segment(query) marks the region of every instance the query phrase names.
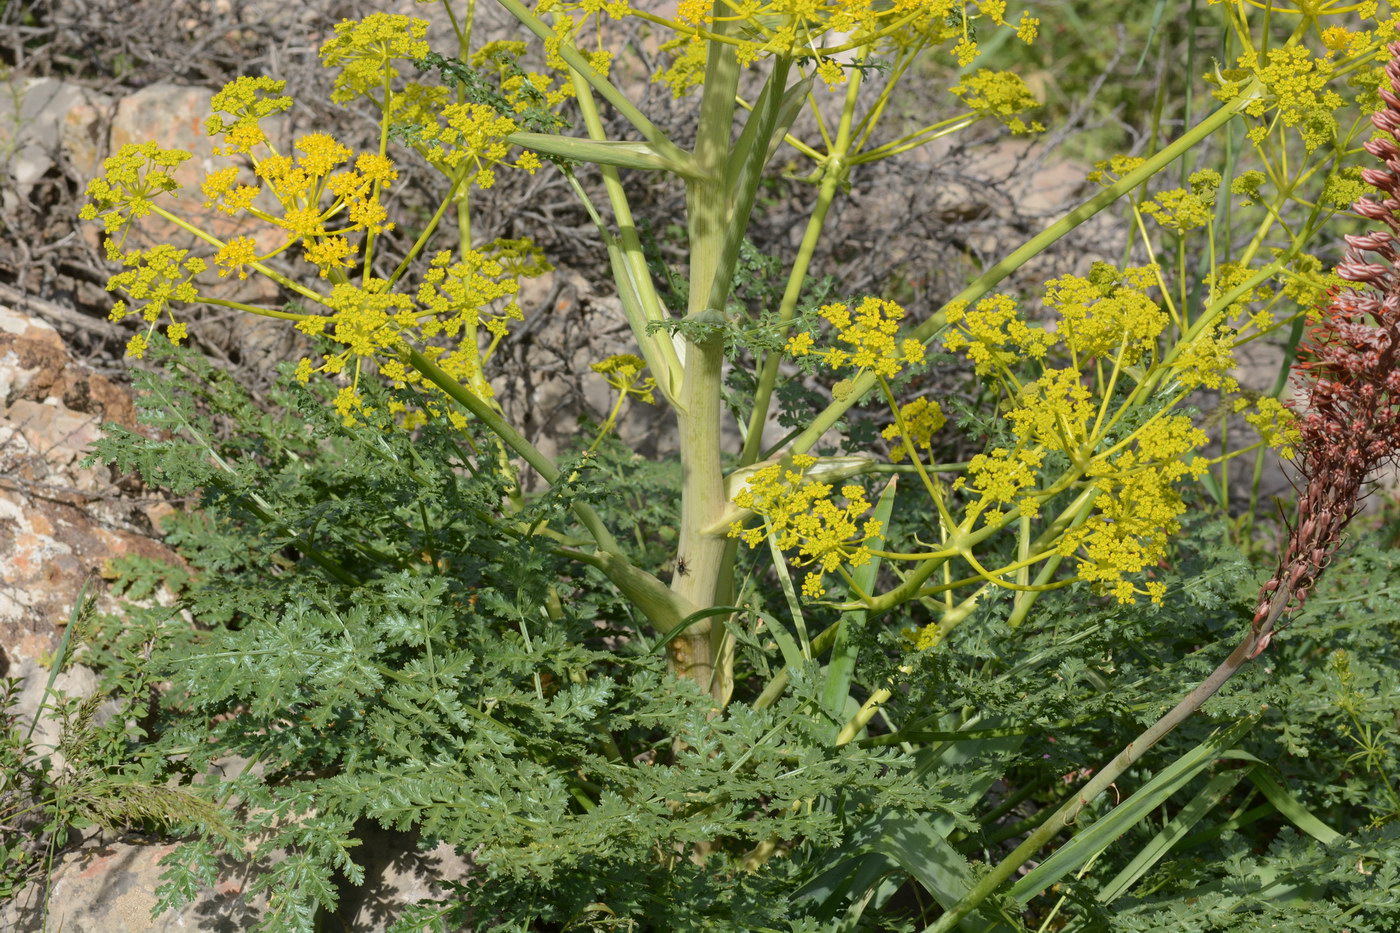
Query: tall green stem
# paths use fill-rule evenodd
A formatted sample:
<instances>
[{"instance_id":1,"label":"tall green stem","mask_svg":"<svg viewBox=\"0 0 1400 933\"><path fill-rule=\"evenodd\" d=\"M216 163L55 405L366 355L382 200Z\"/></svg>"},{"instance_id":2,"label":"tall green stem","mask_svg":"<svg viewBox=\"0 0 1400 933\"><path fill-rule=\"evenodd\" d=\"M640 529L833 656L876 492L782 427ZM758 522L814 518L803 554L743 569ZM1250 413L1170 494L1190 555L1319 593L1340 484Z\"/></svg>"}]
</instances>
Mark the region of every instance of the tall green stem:
<instances>
[{"instance_id":1,"label":"tall green stem","mask_svg":"<svg viewBox=\"0 0 1400 933\"><path fill-rule=\"evenodd\" d=\"M848 79L848 91L837 135L826 161L816 203L810 216L778 309L779 336L784 334L794 318L796 306L831 204L848 171L847 161L852 141L852 127L856 97L863 73L855 69ZM762 436L783 355L782 351L774 350L764 359L755 394L739 465L747 466L757 461L763 448Z\"/></svg>"},{"instance_id":2,"label":"tall green stem","mask_svg":"<svg viewBox=\"0 0 1400 933\"><path fill-rule=\"evenodd\" d=\"M731 144L739 68L733 45L713 41L709 46L699 131L694 156L702 177L687 182L688 229L690 245L690 289L686 320L700 326L685 335L681 404L677 412L683 481L678 561L682 559L690 572L676 575L671 588L685 602L702 607L713 606L725 585L727 538L706 533L727 510L721 455L721 383L724 363L723 312L731 271L722 265L730 208L723 181ZM707 618L670 642L672 666L677 672L707 687L720 705L727 701L733 677L721 661L724 627ZM716 30L727 30L723 0L715 0Z\"/></svg>"}]
</instances>

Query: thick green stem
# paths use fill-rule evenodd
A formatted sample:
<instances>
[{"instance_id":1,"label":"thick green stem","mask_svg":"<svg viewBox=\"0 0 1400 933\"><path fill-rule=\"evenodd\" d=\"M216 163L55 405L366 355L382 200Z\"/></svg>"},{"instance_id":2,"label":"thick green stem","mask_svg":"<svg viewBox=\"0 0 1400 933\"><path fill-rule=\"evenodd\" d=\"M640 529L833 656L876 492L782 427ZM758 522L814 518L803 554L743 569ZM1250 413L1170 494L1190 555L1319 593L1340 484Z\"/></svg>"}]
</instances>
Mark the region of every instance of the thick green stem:
<instances>
[{"instance_id":1,"label":"thick green stem","mask_svg":"<svg viewBox=\"0 0 1400 933\"><path fill-rule=\"evenodd\" d=\"M689 572L675 575L671 588L683 602L700 607L711 607L728 589L725 557L728 541L724 536L706 533L727 510L721 451L721 391L724 359L723 310L731 270L721 267L730 209L723 182L725 165L730 153L739 65L732 45L710 43L695 155L702 179L687 182L687 197L690 250L690 289L686 320L702 326L685 336L681 404L677 410L683 489L677 560L683 561ZM689 629L669 644L673 669L706 687L721 705L728 700L733 675L721 661L724 627L707 618ZM715 0L716 19L725 16L722 0ZM729 26L717 21L718 30Z\"/></svg>"}]
</instances>

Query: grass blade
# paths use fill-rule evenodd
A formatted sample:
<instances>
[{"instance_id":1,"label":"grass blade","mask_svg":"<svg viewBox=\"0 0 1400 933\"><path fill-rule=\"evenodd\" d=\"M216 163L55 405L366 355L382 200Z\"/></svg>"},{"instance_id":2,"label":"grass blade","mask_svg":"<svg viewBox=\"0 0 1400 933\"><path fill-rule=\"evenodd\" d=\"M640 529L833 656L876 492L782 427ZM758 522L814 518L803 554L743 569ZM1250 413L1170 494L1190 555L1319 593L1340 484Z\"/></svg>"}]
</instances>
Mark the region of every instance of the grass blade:
<instances>
[{"instance_id":1,"label":"grass blade","mask_svg":"<svg viewBox=\"0 0 1400 933\"><path fill-rule=\"evenodd\" d=\"M1024 904L1104 850L1122 835L1145 819L1158 807L1247 734L1258 721L1251 717L1213 735L1162 770L1120 805L1076 835L1011 887L1010 894L1018 903Z\"/></svg>"},{"instance_id":2,"label":"grass blade","mask_svg":"<svg viewBox=\"0 0 1400 933\"><path fill-rule=\"evenodd\" d=\"M1245 778L1247 771L1233 770L1216 776L1141 850L1137 856L1100 890L1096 900L1108 905L1123 895L1170 851L1192 828L1221 802Z\"/></svg>"}]
</instances>

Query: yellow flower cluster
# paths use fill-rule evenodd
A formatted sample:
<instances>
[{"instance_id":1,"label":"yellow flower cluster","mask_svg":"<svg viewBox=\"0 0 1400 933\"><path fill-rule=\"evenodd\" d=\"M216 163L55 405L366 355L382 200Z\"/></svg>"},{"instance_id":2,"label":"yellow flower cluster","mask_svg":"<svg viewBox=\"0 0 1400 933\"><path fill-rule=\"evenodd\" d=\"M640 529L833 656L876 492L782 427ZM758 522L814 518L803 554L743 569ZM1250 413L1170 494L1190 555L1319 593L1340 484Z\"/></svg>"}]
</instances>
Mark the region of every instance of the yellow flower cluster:
<instances>
[{"instance_id":1,"label":"yellow flower cluster","mask_svg":"<svg viewBox=\"0 0 1400 933\"><path fill-rule=\"evenodd\" d=\"M846 565L859 568L872 557L866 543L881 534L882 522L859 519L872 508L861 485L847 484L839 490L844 506L833 500L833 485L808 479L806 474L818 461L810 455L793 456L790 468L778 462L758 469L750 475L744 488L734 496L735 505L758 514L760 523L745 530L741 522L732 523L728 534L755 548L772 534L780 550L798 555L793 560L797 566L813 566L803 581L803 594L812 600L825 596L824 575Z\"/></svg>"},{"instance_id":2,"label":"yellow flower cluster","mask_svg":"<svg viewBox=\"0 0 1400 933\"><path fill-rule=\"evenodd\" d=\"M646 364L642 359L632 354L621 354L607 357L603 360L590 366L592 371L603 376L607 383L624 397L631 395L649 404L654 404L655 379L651 377L640 378Z\"/></svg>"},{"instance_id":3,"label":"yellow flower cluster","mask_svg":"<svg viewBox=\"0 0 1400 933\"><path fill-rule=\"evenodd\" d=\"M380 196L399 175L391 159L367 151L355 157L354 167L337 171L350 160L353 152L325 133L310 133L295 140L296 159L278 153L264 140L269 154L255 162L255 176L284 208L280 217L263 214L252 205L264 188L240 183L240 168L234 165L209 173L201 186L208 206L217 206L229 215L244 210L287 230L288 241L272 251L277 254L300 241L305 259L317 267L322 278L333 278L356 265L359 250L347 236L358 232L379 234L392 229ZM253 238L241 235L225 243L214 258L222 276L235 273L246 278L244 267L259 260Z\"/></svg>"},{"instance_id":4,"label":"yellow flower cluster","mask_svg":"<svg viewBox=\"0 0 1400 933\"><path fill-rule=\"evenodd\" d=\"M1323 264L1322 260L1311 254L1299 253L1284 271L1284 283L1281 290L1283 295L1300 307L1314 313L1329 292L1339 288L1355 288L1355 284L1345 280Z\"/></svg>"},{"instance_id":5,"label":"yellow flower cluster","mask_svg":"<svg viewBox=\"0 0 1400 933\"><path fill-rule=\"evenodd\" d=\"M1040 106L1040 102L1033 96L1022 78L1012 72L979 69L974 73L963 77L960 83L951 88L951 92L960 98L971 109L980 115L997 119L1009 128L1013 134L1020 135L1044 131L1044 126L1036 121L1026 122L1020 115Z\"/></svg>"},{"instance_id":6,"label":"yellow flower cluster","mask_svg":"<svg viewBox=\"0 0 1400 933\"><path fill-rule=\"evenodd\" d=\"M980 497L969 504L966 515L974 521L980 516L985 524L994 524L1004 517L1005 512L996 506L1015 501L1022 516L1035 517L1039 511L1039 499L1032 495L1023 495L1023 491L1033 489L1038 483L1038 472L1043 463L1045 452L1042 448L1028 448L1019 445L1014 451L1003 447L994 448L990 453L978 454L970 461L965 475L957 477L951 486L955 490L966 488Z\"/></svg>"},{"instance_id":7,"label":"yellow flower cluster","mask_svg":"<svg viewBox=\"0 0 1400 933\"><path fill-rule=\"evenodd\" d=\"M920 364L925 360L925 347L915 339L897 340L898 323L905 315L904 309L892 301L867 297L853 310L843 303L827 304L816 312L834 327L838 341L847 345L849 349L836 347L815 352L813 339L810 333L799 333L788 341L787 352L794 356L804 356L816 352L823 363L835 370L851 367L861 370L868 369L884 379L894 378L905 366Z\"/></svg>"},{"instance_id":8,"label":"yellow flower cluster","mask_svg":"<svg viewBox=\"0 0 1400 933\"><path fill-rule=\"evenodd\" d=\"M361 287L348 282L336 283L324 301L333 313L323 316L311 316L296 323L298 329L311 335L325 333L347 349L326 357L322 365L313 369L309 360L301 360L296 375L304 383L313 372L339 373L343 371L352 359L394 354L402 345L402 333L416 324L416 308L410 296L390 291L386 280L370 278Z\"/></svg>"},{"instance_id":9,"label":"yellow flower cluster","mask_svg":"<svg viewBox=\"0 0 1400 933\"><path fill-rule=\"evenodd\" d=\"M1275 110L1282 125L1298 129L1307 150L1311 152L1334 138L1337 131L1335 112L1343 106L1342 97L1328 88L1335 69L1330 50L1321 59L1301 44L1271 48L1261 58L1252 53L1241 54L1235 68L1207 77L1218 83L1214 95L1223 102L1237 97L1250 77L1258 77L1268 94L1245 105L1244 112L1255 119ZM1269 130L1269 124L1262 124L1250 130L1249 135L1254 142L1259 143Z\"/></svg>"},{"instance_id":10,"label":"yellow flower cluster","mask_svg":"<svg viewBox=\"0 0 1400 933\"><path fill-rule=\"evenodd\" d=\"M210 173L201 184L201 190L205 197L204 207L217 209L223 213L233 215L246 210L251 207L259 192L259 188L252 185L240 183L241 170L239 165L232 165Z\"/></svg>"},{"instance_id":11,"label":"yellow flower cluster","mask_svg":"<svg viewBox=\"0 0 1400 933\"><path fill-rule=\"evenodd\" d=\"M1191 191L1179 188L1161 192L1140 206L1143 213L1150 215L1163 227L1179 234L1208 225L1213 219L1215 196L1221 181L1219 173L1209 169L1204 169L1190 175Z\"/></svg>"},{"instance_id":12,"label":"yellow flower cluster","mask_svg":"<svg viewBox=\"0 0 1400 933\"><path fill-rule=\"evenodd\" d=\"M1152 266L1130 267L1121 271L1106 263L1095 263L1087 277L1067 275L1050 280L1045 286L1045 305L1060 314L1056 333L1081 367L1092 358L1110 358L1120 352L1123 365L1131 365L1155 352L1158 340L1170 319L1146 292L1156 284L1156 268Z\"/></svg>"},{"instance_id":13,"label":"yellow flower cluster","mask_svg":"<svg viewBox=\"0 0 1400 933\"><path fill-rule=\"evenodd\" d=\"M508 331L508 320L523 320L523 313L513 297L519 290L518 281L506 275L506 268L500 257L490 252L498 243L480 250L469 250L463 258L454 262L452 253L445 250L434 254L416 297L426 317L419 330L425 338L445 337L455 339L484 325L493 336L504 337ZM484 313L485 309L504 301L503 309L497 314ZM536 275L550 268L542 262Z\"/></svg>"},{"instance_id":14,"label":"yellow flower cluster","mask_svg":"<svg viewBox=\"0 0 1400 933\"><path fill-rule=\"evenodd\" d=\"M1111 459L1096 461L1091 472L1098 475L1094 515L1085 524L1064 533L1056 548L1061 557L1070 557L1081 551L1077 569L1080 577L1124 604L1134 602L1137 594L1145 595L1160 605L1167 589L1161 582L1149 582L1141 589L1125 577L1142 573L1164 560L1170 536L1180 530L1179 518L1186 508L1174 484L1186 475L1199 476L1207 469L1203 458L1185 459L1185 454L1208 441L1206 436L1185 416L1164 416L1141 427L1135 435L1135 447Z\"/></svg>"},{"instance_id":15,"label":"yellow flower cluster","mask_svg":"<svg viewBox=\"0 0 1400 933\"><path fill-rule=\"evenodd\" d=\"M338 103L346 103L361 95L373 94L384 97L389 85L399 74L394 61L420 59L427 55L430 47L425 40L428 24L425 20L398 14L372 13L361 20L344 20L335 26L335 36L322 45L320 55L323 65L329 68L338 67L342 70L335 80L331 99Z\"/></svg>"},{"instance_id":16,"label":"yellow flower cluster","mask_svg":"<svg viewBox=\"0 0 1400 933\"><path fill-rule=\"evenodd\" d=\"M973 363L978 375L1006 374L1011 368L1028 359L1041 359L1055 340L1055 336L1042 329L1030 327L1019 317L1014 300L1004 294L985 297L970 311L961 303L954 303L945 309L945 320L952 329L943 337L944 346L951 352L963 351L966 358Z\"/></svg>"},{"instance_id":17,"label":"yellow flower cluster","mask_svg":"<svg viewBox=\"0 0 1400 933\"><path fill-rule=\"evenodd\" d=\"M946 424L946 418L938 402L921 397L900 407L896 421L882 430L882 436L887 440L893 442L902 438L907 440L909 446L930 450L932 446L932 436ZM890 459L894 462L901 462L909 454L906 445L901 443L891 446Z\"/></svg>"},{"instance_id":18,"label":"yellow flower cluster","mask_svg":"<svg viewBox=\"0 0 1400 933\"><path fill-rule=\"evenodd\" d=\"M1255 411L1245 415L1245 420L1259 432L1262 441L1268 446L1277 449L1284 458L1292 458L1295 454L1295 445L1301 442L1302 438L1296 414L1278 399L1271 396L1261 396L1255 403ZM1235 401L1235 410L1239 412L1249 405L1247 399L1241 398Z\"/></svg>"},{"instance_id":19,"label":"yellow flower cluster","mask_svg":"<svg viewBox=\"0 0 1400 933\"><path fill-rule=\"evenodd\" d=\"M1095 161L1093 170L1086 177L1089 182L1107 187L1111 185L1118 179L1141 166L1146 161L1142 157L1118 155L1106 160Z\"/></svg>"},{"instance_id":20,"label":"yellow flower cluster","mask_svg":"<svg viewBox=\"0 0 1400 933\"><path fill-rule=\"evenodd\" d=\"M486 105L475 103L448 104L440 110L442 122L431 122L421 129L422 153L449 176L456 175L464 164L473 167L471 177L480 188L487 189L495 183L494 166L506 163L511 147L504 138L520 129L515 121ZM513 165L533 174L541 164L536 153L523 150Z\"/></svg>"},{"instance_id":21,"label":"yellow flower cluster","mask_svg":"<svg viewBox=\"0 0 1400 933\"><path fill-rule=\"evenodd\" d=\"M211 100L211 116L205 120L206 134L210 136L224 136L224 146L215 148L215 154L229 155L248 154L258 145L266 145L268 140L260 125L261 120L276 113L284 112L292 106L292 99L282 94L286 82L266 77L239 76L224 86Z\"/></svg>"},{"instance_id":22,"label":"yellow flower cluster","mask_svg":"<svg viewBox=\"0 0 1400 933\"><path fill-rule=\"evenodd\" d=\"M1267 178L1266 174L1262 171L1256 170L1248 170L1233 178L1230 185L1231 193L1241 196L1242 200L1240 206L1251 206L1260 196L1260 190Z\"/></svg>"},{"instance_id":23,"label":"yellow flower cluster","mask_svg":"<svg viewBox=\"0 0 1400 933\"><path fill-rule=\"evenodd\" d=\"M147 249L120 253L108 240L108 258L121 261L128 270L109 277L107 291L122 291L132 300L146 302L139 310L140 317L149 324L144 333L133 336L127 345L127 355L141 359L148 344L149 336L162 315L168 316L171 322L167 329L167 337L176 345L188 334L185 323L176 321L170 307L172 302L193 302L198 300L198 293L192 279L208 267L202 258L188 256L188 252L165 243ZM129 307L125 301L118 300L109 313L110 320L119 321L139 309Z\"/></svg>"},{"instance_id":24,"label":"yellow flower cluster","mask_svg":"<svg viewBox=\"0 0 1400 933\"><path fill-rule=\"evenodd\" d=\"M421 351L480 398L492 398L493 390L483 369L509 331L509 322L523 320L523 311L515 301L520 278L538 276L552 268L529 240L498 240L454 262L452 252L442 250L433 256L415 296L384 292L376 279L360 294L343 290L344 306L331 315L298 324L299 328L315 333L329 327L332 338L348 347L347 352L328 358L322 366L314 368L308 359L299 364L298 377L307 378L316 371L337 372L347 365L350 356L379 356L381 373L397 385L424 385L422 376L392 357L401 345L403 332L413 328L425 342ZM455 425L465 425L465 418L453 406L445 409L430 403L427 412L408 416L406 425L420 424L427 415L446 415ZM484 329L490 337L483 348L479 329Z\"/></svg>"},{"instance_id":25,"label":"yellow flower cluster","mask_svg":"<svg viewBox=\"0 0 1400 933\"><path fill-rule=\"evenodd\" d=\"M1321 197L1322 201L1332 208L1339 210L1346 210L1357 200L1372 190L1362 179L1363 168L1358 165L1339 168L1327 177Z\"/></svg>"},{"instance_id":26,"label":"yellow flower cluster","mask_svg":"<svg viewBox=\"0 0 1400 933\"><path fill-rule=\"evenodd\" d=\"M80 209L79 218L92 221L101 215L106 233L111 234L127 226L131 221L148 215L158 194L176 192L180 187L168 171L192 157L188 152L161 149L153 142L123 145L116 154L103 161L103 174L89 182L85 193L93 200Z\"/></svg>"},{"instance_id":27,"label":"yellow flower cluster","mask_svg":"<svg viewBox=\"0 0 1400 933\"><path fill-rule=\"evenodd\" d=\"M1095 413L1090 391L1083 383L1080 371L1075 368L1049 368L1040 377L1021 388L1014 406L1005 416L1019 440L1024 444L1062 451L1075 459L1088 442L1090 422Z\"/></svg>"},{"instance_id":28,"label":"yellow flower cluster","mask_svg":"<svg viewBox=\"0 0 1400 933\"><path fill-rule=\"evenodd\" d=\"M1239 388L1237 381L1229 374L1236 366L1234 351L1235 331L1223 322L1216 322L1188 342L1184 344L1173 362L1174 375L1180 387L1188 389L1202 387L1227 393L1235 393Z\"/></svg>"},{"instance_id":29,"label":"yellow flower cluster","mask_svg":"<svg viewBox=\"0 0 1400 933\"><path fill-rule=\"evenodd\" d=\"M1185 506L1176 488L1183 479L1204 475L1210 462L1192 454L1209 439L1187 416L1160 411L1118 440L1113 434L1127 427L1099 394L1120 378L1140 383L1161 367L1159 345L1171 318L1149 295L1160 283L1156 266L1119 268L1096 262L1086 276L1064 275L1046 282L1043 307L1055 317L1044 329L1028 326L1009 297L989 296L972 309L957 303L945 309L945 346L968 357L980 375L997 378L1010 398L1002 415L1016 441L975 456L951 488L969 493L963 516L967 526L997 527L1009 520L1008 512L1035 519L1046 497L1065 488L1059 480L1046 484L1041 475L1051 454L1063 454L1069 465L1068 482L1086 478L1095 494L1089 520L1065 533L1055 546L1060 557L1077 557L1079 578L1127 603L1140 594L1160 603L1166 589L1160 582L1132 580L1160 562ZM1240 330L1219 319L1180 344L1169 363L1174 392L1203 388L1236 393L1234 349ZM1292 413L1274 399L1263 399L1247 418L1268 444L1290 451L1298 436ZM1225 318L1245 318L1240 327L1263 329L1273 325L1268 309L1251 309L1250 303L1275 300L1274 293L1262 285L1238 296ZM1213 302L1254 274L1249 268L1224 264L1209 282ZM1192 196L1207 197L1222 183L1214 171L1192 175ZM1135 168L1130 159L1101 162L1100 172L1117 175ZM1026 383L1019 369L1036 364L1040 375ZM1308 279L1317 262L1304 262L1297 278ZM912 405L898 411L914 424ZM1109 378L1104 361L1112 361L1114 375ZM898 426L884 436L898 437Z\"/></svg>"}]
</instances>

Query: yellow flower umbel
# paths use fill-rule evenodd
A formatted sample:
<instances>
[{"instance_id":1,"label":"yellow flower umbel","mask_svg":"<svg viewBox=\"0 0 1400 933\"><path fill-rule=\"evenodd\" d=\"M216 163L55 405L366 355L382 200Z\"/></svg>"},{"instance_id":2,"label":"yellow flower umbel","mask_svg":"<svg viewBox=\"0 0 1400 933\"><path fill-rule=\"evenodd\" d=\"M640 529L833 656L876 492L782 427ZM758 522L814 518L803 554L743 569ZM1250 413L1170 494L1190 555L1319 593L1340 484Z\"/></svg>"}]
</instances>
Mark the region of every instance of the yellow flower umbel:
<instances>
[{"instance_id":1,"label":"yellow flower umbel","mask_svg":"<svg viewBox=\"0 0 1400 933\"><path fill-rule=\"evenodd\" d=\"M646 364L641 358L630 353L611 356L589 367L592 371L603 376L608 385L618 392L621 400L629 396L633 396L648 404L655 404L655 380L651 377L641 377Z\"/></svg>"},{"instance_id":2,"label":"yellow flower umbel","mask_svg":"<svg viewBox=\"0 0 1400 933\"><path fill-rule=\"evenodd\" d=\"M1026 122L1021 115L1040 106L1040 102L1033 96L1022 78L1012 72L978 69L974 74L968 75L950 90L975 113L994 118L1005 125L1016 136L1044 131L1044 126L1037 121Z\"/></svg>"},{"instance_id":3,"label":"yellow flower umbel","mask_svg":"<svg viewBox=\"0 0 1400 933\"><path fill-rule=\"evenodd\" d=\"M1156 282L1156 267L1129 267L1121 272L1105 263L1096 263L1087 277L1065 275L1047 282L1045 288L1045 305L1060 314L1056 335L1068 350L1075 365L1081 366L1094 359L1110 358L1120 353L1123 365L1132 365L1155 354L1157 342L1169 323L1168 315L1146 293Z\"/></svg>"},{"instance_id":4,"label":"yellow flower umbel","mask_svg":"<svg viewBox=\"0 0 1400 933\"><path fill-rule=\"evenodd\" d=\"M346 103L361 95L380 94L399 74L395 62L422 59L431 49L425 40L428 24L424 19L382 12L372 14L360 20L344 20L335 26L335 36L322 46L320 54L325 67L341 69L330 98L338 103Z\"/></svg>"},{"instance_id":5,"label":"yellow flower umbel","mask_svg":"<svg viewBox=\"0 0 1400 933\"><path fill-rule=\"evenodd\" d=\"M1054 341L1055 337L1042 329L1030 327L1018 315L1015 302L1007 296L993 295L983 299L970 311L962 304L955 304L945 310L945 320L950 327L943 339L945 347L952 352L962 351L974 365L976 373L981 376L995 375L1015 384L1011 370L1027 360L1040 360Z\"/></svg>"},{"instance_id":6,"label":"yellow flower umbel","mask_svg":"<svg viewBox=\"0 0 1400 933\"><path fill-rule=\"evenodd\" d=\"M110 235L127 227L131 221L149 215L158 195L177 192L180 186L168 171L192 157L188 152L161 149L153 142L123 145L118 152L103 162L103 174L88 183L86 192L91 201L79 211L79 217L85 221L102 217L105 232Z\"/></svg>"},{"instance_id":7,"label":"yellow flower umbel","mask_svg":"<svg viewBox=\"0 0 1400 933\"><path fill-rule=\"evenodd\" d=\"M879 536L883 528L880 521L859 519L872 508L861 485L844 484L838 492L844 504L835 501L833 485L809 479L806 474L819 461L810 455L793 456L790 467L775 463L752 472L744 488L734 496L735 504L758 515L760 522L746 529L740 521L732 523L728 534L755 548L771 535L780 551L792 554L795 566L812 566L802 585L802 593L813 600L825 595L824 575L837 571L847 576L844 567L857 568L868 562L872 556L865 543Z\"/></svg>"},{"instance_id":8,"label":"yellow flower umbel","mask_svg":"<svg viewBox=\"0 0 1400 933\"><path fill-rule=\"evenodd\" d=\"M892 443L890 458L893 462L901 462L909 453L908 447L914 447L916 456L919 448L931 450L933 435L946 424L946 418L938 402L921 397L900 407L894 422L882 431L882 437ZM902 438L907 439L907 444L894 443Z\"/></svg>"},{"instance_id":9,"label":"yellow flower umbel","mask_svg":"<svg viewBox=\"0 0 1400 933\"><path fill-rule=\"evenodd\" d=\"M127 356L142 358L149 343L149 337L164 314L171 321L166 333L172 343L178 344L187 334L186 324L176 321L170 306L172 302L191 303L199 299L192 279L208 267L202 258L188 256L188 252L167 244L161 244L146 250L136 250L124 254L116 253L109 239L109 258L119 258L128 270L111 276L106 287L110 291L123 291L131 300L145 302L139 309L129 307L125 301L116 301L109 316L112 321L119 321L135 311L148 325L145 331L132 337L127 346Z\"/></svg>"},{"instance_id":10,"label":"yellow flower umbel","mask_svg":"<svg viewBox=\"0 0 1400 933\"><path fill-rule=\"evenodd\" d=\"M905 366L921 363L925 360L925 348L919 341L911 339L898 340L896 336L905 310L893 302L867 296L853 311L844 303L827 304L816 312L833 326L837 342L847 345L814 352L814 342L810 334L799 334L789 340L787 348L790 355L803 356L816 352L821 362L832 369L839 370L853 367L858 370L870 370L883 379L893 379Z\"/></svg>"},{"instance_id":11,"label":"yellow flower umbel","mask_svg":"<svg viewBox=\"0 0 1400 933\"><path fill-rule=\"evenodd\" d=\"M1334 52L1329 48L1323 57L1317 57L1301 43L1271 49L1259 54L1250 52L1240 55L1236 68L1205 76L1217 85L1214 96L1223 101L1232 100L1240 94L1249 78L1257 77L1268 93L1244 105L1244 112L1253 118L1262 118L1273 111L1282 125L1297 130L1307 151L1311 152L1335 138L1338 128L1335 112L1344 105L1341 96L1329 88L1336 65L1330 60ZM1258 145L1269 132L1272 126L1262 122L1248 132L1250 140Z\"/></svg>"},{"instance_id":12,"label":"yellow flower umbel","mask_svg":"<svg viewBox=\"0 0 1400 933\"><path fill-rule=\"evenodd\" d=\"M215 155L250 154L255 146L266 145L268 140L259 122L274 114L287 111L292 105L292 99L282 94L286 82L266 77L239 76L224 86L211 100L211 115L205 122L206 133L210 136L224 136L224 146L215 148Z\"/></svg>"}]
</instances>

